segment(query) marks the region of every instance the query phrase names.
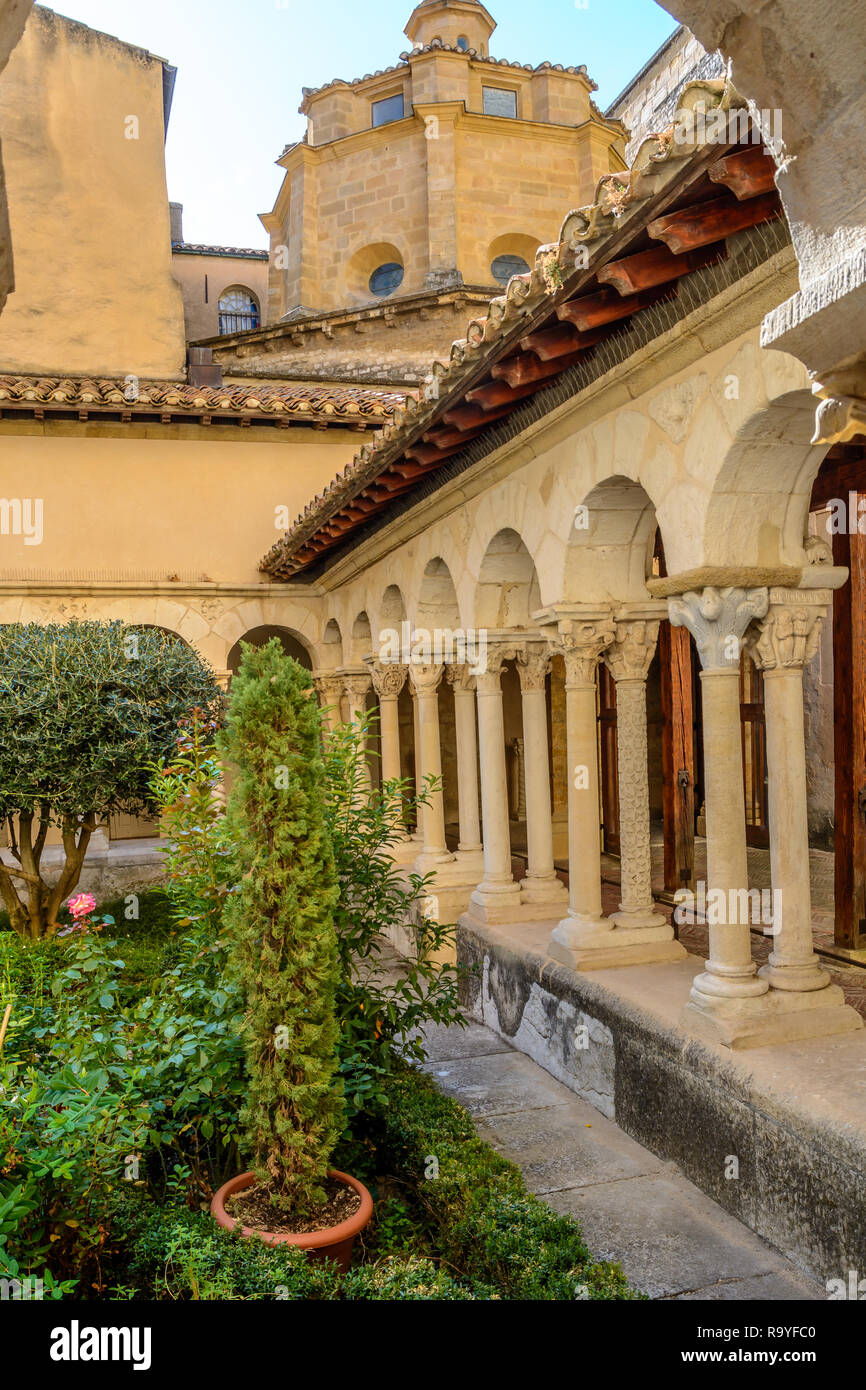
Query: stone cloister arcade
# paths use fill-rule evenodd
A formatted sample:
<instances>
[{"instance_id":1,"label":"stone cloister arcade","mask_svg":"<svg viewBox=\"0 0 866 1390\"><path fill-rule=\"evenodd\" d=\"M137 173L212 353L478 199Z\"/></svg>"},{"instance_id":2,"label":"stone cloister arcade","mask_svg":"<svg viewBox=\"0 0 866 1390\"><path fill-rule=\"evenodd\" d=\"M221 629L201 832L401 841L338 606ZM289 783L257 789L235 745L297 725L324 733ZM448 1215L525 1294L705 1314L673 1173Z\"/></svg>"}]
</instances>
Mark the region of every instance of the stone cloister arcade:
<instances>
[{"instance_id":1,"label":"stone cloister arcade","mask_svg":"<svg viewBox=\"0 0 866 1390\"><path fill-rule=\"evenodd\" d=\"M725 896L710 925L709 961L682 1000L689 1029L733 1047L855 1030L860 1024L814 953L811 930L803 678L845 572L833 567L827 542L807 535L810 493L826 449L810 446L811 402L799 363L761 350L746 338L627 409L571 434L562 426L519 450L529 460L410 537L322 599L322 639L313 649L315 685L332 721L378 708L372 776L436 777L441 785L395 855L433 878L431 898L443 921L465 914L479 924L550 923L549 956L581 972L683 959L686 952L652 899L650 821L660 819L661 749L647 715L648 678L662 628L687 635L697 657L708 888ZM769 778L769 852L777 912L772 954L760 970L752 958L741 743L740 673L743 654L763 674ZM602 913L603 800L599 784L614 764L621 887L618 910ZM615 694L614 759L606 758L599 725L599 673L606 669ZM738 389L728 404L722 391L733 380Z\"/></svg>"}]
</instances>

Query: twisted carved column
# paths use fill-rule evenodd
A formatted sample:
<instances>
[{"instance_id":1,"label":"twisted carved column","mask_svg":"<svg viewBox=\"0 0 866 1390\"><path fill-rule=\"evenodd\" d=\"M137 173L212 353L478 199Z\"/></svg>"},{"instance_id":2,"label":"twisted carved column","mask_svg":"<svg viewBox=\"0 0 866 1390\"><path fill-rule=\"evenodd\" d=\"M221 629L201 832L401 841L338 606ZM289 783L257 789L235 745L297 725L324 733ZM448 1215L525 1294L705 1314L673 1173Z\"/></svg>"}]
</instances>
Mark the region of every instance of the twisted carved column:
<instances>
[{"instance_id":1,"label":"twisted carved column","mask_svg":"<svg viewBox=\"0 0 866 1390\"><path fill-rule=\"evenodd\" d=\"M605 650L604 659L616 682L618 790L622 897L619 911L612 919L616 925L627 929L665 926L664 918L654 911L651 886L650 820L646 707L646 679L658 638L659 622L638 619L617 622L614 642Z\"/></svg>"},{"instance_id":2,"label":"twisted carved column","mask_svg":"<svg viewBox=\"0 0 866 1390\"><path fill-rule=\"evenodd\" d=\"M546 692L546 677L550 660L549 651L529 646L518 653L517 664L521 690L523 726L524 768L528 861L527 873L520 885L521 901L529 903L549 902L553 916L556 905L566 900L566 890L556 875L554 867Z\"/></svg>"}]
</instances>

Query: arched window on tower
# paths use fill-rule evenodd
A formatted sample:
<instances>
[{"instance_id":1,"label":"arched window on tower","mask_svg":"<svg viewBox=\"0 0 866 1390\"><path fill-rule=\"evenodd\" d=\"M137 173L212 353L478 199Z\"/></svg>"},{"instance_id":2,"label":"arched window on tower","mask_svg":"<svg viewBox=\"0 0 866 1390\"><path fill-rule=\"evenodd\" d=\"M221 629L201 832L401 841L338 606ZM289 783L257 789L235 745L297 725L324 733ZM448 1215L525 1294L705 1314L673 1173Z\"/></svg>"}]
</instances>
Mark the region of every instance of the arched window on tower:
<instances>
[{"instance_id":1,"label":"arched window on tower","mask_svg":"<svg viewBox=\"0 0 866 1390\"><path fill-rule=\"evenodd\" d=\"M219 300L219 333L223 335L256 329L260 324L260 313L258 300L250 290L242 286L234 285L224 290Z\"/></svg>"}]
</instances>

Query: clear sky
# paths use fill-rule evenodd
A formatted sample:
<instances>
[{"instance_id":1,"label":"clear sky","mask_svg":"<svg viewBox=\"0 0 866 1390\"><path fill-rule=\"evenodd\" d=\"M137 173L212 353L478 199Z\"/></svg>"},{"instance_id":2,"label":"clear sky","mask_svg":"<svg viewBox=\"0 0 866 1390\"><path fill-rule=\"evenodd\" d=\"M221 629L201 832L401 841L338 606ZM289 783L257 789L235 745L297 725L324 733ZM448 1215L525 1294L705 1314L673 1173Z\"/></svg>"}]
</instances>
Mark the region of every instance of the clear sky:
<instances>
[{"instance_id":1,"label":"clear sky","mask_svg":"<svg viewBox=\"0 0 866 1390\"><path fill-rule=\"evenodd\" d=\"M64 0L51 8L166 58L178 69L167 147L168 197L184 204L184 234L187 241L244 246L267 246L267 238L256 214L271 209L283 172L273 164L285 145L302 137L305 122L297 111L303 86L316 87L337 77L349 79L392 65L409 46L402 32L414 0L145 0ZM485 0L498 25L491 41L490 54L517 62L583 64L599 86L595 99L604 110L677 25L653 0L584 0L524 0ZM570 191L563 188L563 207L569 205Z\"/></svg>"}]
</instances>

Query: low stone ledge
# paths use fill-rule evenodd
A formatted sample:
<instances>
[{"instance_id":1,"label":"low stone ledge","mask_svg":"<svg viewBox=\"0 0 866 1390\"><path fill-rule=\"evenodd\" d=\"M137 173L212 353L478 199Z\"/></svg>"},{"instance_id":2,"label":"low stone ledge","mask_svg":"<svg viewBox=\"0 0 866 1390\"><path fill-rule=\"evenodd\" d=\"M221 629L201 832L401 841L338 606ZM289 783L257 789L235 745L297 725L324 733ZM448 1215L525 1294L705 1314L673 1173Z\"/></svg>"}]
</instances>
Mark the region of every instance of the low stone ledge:
<instances>
[{"instance_id":1,"label":"low stone ledge","mask_svg":"<svg viewBox=\"0 0 866 1390\"><path fill-rule=\"evenodd\" d=\"M553 923L484 927L463 917L458 928L458 961L474 968L461 984L466 1011L533 1059L661 1158L673 1162L714 1200L819 1280L846 1279L851 1268L866 1276L866 1039L863 1033L735 1053L692 1038L678 1022L694 976L704 964L693 956L676 963L577 973L547 957L546 944Z\"/></svg>"}]
</instances>

